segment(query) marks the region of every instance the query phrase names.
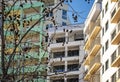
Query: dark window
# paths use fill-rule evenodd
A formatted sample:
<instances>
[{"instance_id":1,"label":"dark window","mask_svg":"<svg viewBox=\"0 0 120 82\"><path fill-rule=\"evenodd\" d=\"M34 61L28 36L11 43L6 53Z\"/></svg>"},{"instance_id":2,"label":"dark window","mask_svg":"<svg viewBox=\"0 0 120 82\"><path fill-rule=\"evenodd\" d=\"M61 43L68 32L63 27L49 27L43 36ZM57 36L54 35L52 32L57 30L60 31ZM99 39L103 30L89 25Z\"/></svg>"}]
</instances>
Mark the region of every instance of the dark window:
<instances>
[{"instance_id":1,"label":"dark window","mask_svg":"<svg viewBox=\"0 0 120 82\"><path fill-rule=\"evenodd\" d=\"M102 37L104 34L104 28L103 26L102 33Z\"/></svg>"},{"instance_id":2,"label":"dark window","mask_svg":"<svg viewBox=\"0 0 120 82\"><path fill-rule=\"evenodd\" d=\"M54 58L60 58L65 56L65 52L54 52L53 55Z\"/></svg>"},{"instance_id":3,"label":"dark window","mask_svg":"<svg viewBox=\"0 0 120 82\"><path fill-rule=\"evenodd\" d=\"M104 9L102 12L102 19L104 16Z\"/></svg>"},{"instance_id":4,"label":"dark window","mask_svg":"<svg viewBox=\"0 0 120 82\"><path fill-rule=\"evenodd\" d=\"M75 41L84 40L84 35L82 34L76 34L75 33L74 38Z\"/></svg>"},{"instance_id":5,"label":"dark window","mask_svg":"<svg viewBox=\"0 0 120 82\"><path fill-rule=\"evenodd\" d=\"M62 22L62 26L66 26L66 23L64 22Z\"/></svg>"},{"instance_id":6,"label":"dark window","mask_svg":"<svg viewBox=\"0 0 120 82\"><path fill-rule=\"evenodd\" d=\"M56 40L56 44L57 43L65 42L65 37L60 37L62 38L57 38Z\"/></svg>"},{"instance_id":7,"label":"dark window","mask_svg":"<svg viewBox=\"0 0 120 82\"><path fill-rule=\"evenodd\" d=\"M120 78L120 67L118 70L118 78Z\"/></svg>"},{"instance_id":8,"label":"dark window","mask_svg":"<svg viewBox=\"0 0 120 82\"><path fill-rule=\"evenodd\" d=\"M107 40L105 44L105 50L107 50L109 46L109 41Z\"/></svg>"},{"instance_id":9,"label":"dark window","mask_svg":"<svg viewBox=\"0 0 120 82\"><path fill-rule=\"evenodd\" d=\"M64 72L64 65L60 65L62 66L54 66L53 69L54 72Z\"/></svg>"},{"instance_id":10,"label":"dark window","mask_svg":"<svg viewBox=\"0 0 120 82\"><path fill-rule=\"evenodd\" d=\"M105 70L107 70L109 65L109 61L108 59L105 63Z\"/></svg>"},{"instance_id":11,"label":"dark window","mask_svg":"<svg viewBox=\"0 0 120 82\"><path fill-rule=\"evenodd\" d=\"M108 1L105 6L105 12L107 12L108 8Z\"/></svg>"},{"instance_id":12,"label":"dark window","mask_svg":"<svg viewBox=\"0 0 120 82\"><path fill-rule=\"evenodd\" d=\"M59 79L57 80L53 80L53 82L64 82L64 79Z\"/></svg>"},{"instance_id":13,"label":"dark window","mask_svg":"<svg viewBox=\"0 0 120 82\"><path fill-rule=\"evenodd\" d=\"M54 27L53 26L53 24L47 24L46 27L46 29Z\"/></svg>"},{"instance_id":14,"label":"dark window","mask_svg":"<svg viewBox=\"0 0 120 82\"><path fill-rule=\"evenodd\" d=\"M102 67L102 74L104 74L104 64Z\"/></svg>"},{"instance_id":15,"label":"dark window","mask_svg":"<svg viewBox=\"0 0 120 82\"><path fill-rule=\"evenodd\" d=\"M105 31L109 30L108 29L108 20L105 25Z\"/></svg>"},{"instance_id":16,"label":"dark window","mask_svg":"<svg viewBox=\"0 0 120 82\"><path fill-rule=\"evenodd\" d=\"M114 38L116 34L116 30L115 29L111 35L111 40L113 40L113 38Z\"/></svg>"},{"instance_id":17,"label":"dark window","mask_svg":"<svg viewBox=\"0 0 120 82\"><path fill-rule=\"evenodd\" d=\"M68 65L68 67L67 71L75 71L79 70L79 65L77 64L70 64L72 65Z\"/></svg>"},{"instance_id":18,"label":"dark window","mask_svg":"<svg viewBox=\"0 0 120 82\"><path fill-rule=\"evenodd\" d=\"M63 19L67 19L67 11L66 10L62 10L62 17Z\"/></svg>"},{"instance_id":19,"label":"dark window","mask_svg":"<svg viewBox=\"0 0 120 82\"><path fill-rule=\"evenodd\" d=\"M69 50L68 53L68 57L73 56L79 56L79 50Z\"/></svg>"},{"instance_id":20,"label":"dark window","mask_svg":"<svg viewBox=\"0 0 120 82\"><path fill-rule=\"evenodd\" d=\"M72 79L68 78L67 81L68 82L79 82L79 79L77 78L70 78Z\"/></svg>"},{"instance_id":21,"label":"dark window","mask_svg":"<svg viewBox=\"0 0 120 82\"><path fill-rule=\"evenodd\" d=\"M116 11L116 7L111 14L111 19L113 17Z\"/></svg>"},{"instance_id":22,"label":"dark window","mask_svg":"<svg viewBox=\"0 0 120 82\"><path fill-rule=\"evenodd\" d=\"M111 57L111 63L113 63L113 62L116 58L116 51L114 51Z\"/></svg>"},{"instance_id":23,"label":"dark window","mask_svg":"<svg viewBox=\"0 0 120 82\"><path fill-rule=\"evenodd\" d=\"M108 82L109 82L109 80L105 81Z\"/></svg>"},{"instance_id":24,"label":"dark window","mask_svg":"<svg viewBox=\"0 0 120 82\"><path fill-rule=\"evenodd\" d=\"M104 45L102 48L102 56L104 53Z\"/></svg>"},{"instance_id":25,"label":"dark window","mask_svg":"<svg viewBox=\"0 0 120 82\"><path fill-rule=\"evenodd\" d=\"M116 74L117 73L113 74L111 78L111 82L116 82Z\"/></svg>"}]
</instances>

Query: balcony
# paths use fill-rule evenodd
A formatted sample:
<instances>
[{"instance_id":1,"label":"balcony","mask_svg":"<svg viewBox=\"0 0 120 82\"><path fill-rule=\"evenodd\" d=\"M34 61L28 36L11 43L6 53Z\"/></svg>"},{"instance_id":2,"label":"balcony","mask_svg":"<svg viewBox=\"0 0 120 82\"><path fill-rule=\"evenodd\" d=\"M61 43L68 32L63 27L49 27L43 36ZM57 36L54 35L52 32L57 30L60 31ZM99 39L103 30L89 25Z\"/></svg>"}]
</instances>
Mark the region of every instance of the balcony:
<instances>
[{"instance_id":1,"label":"balcony","mask_svg":"<svg viewBox=\"0 0 120 82\"><path fill-rule=\"evenodd\" d=\"M88 80L87 81L90 79L91 75L87 73L84 78L84 80Z\"/></svg>"},{"instance_id":2,"label":"balcony","mask_svg":"<svg viewBox=\"0 0 120 82\"><path fill-rule=\"evenodd\" d=\"M89 65L89 63L90 57L88 55L83 64L85 65Z\"/></svg>"},{"instance_id":3,"label":"balcony","mask_svg":"<svg viewBox=\"0 0 120 82\"><path fill-rule=\"evenodd\" d=\"M118 23L120 20L120 1L118 1L114 10L112 11L111 16L111 23ZM117 0L113 0L115 1Z\"/></svg>"},{"instance_id":4,"label":"balcony","mask_svg":"<svg viewBox=\"0 0 120 82\"><path fill-rule=\"evenodd\" d=\"M115 51L112 55L112 62L111 66L114 67L119 67L120 65L120 45L118 48L118 55Z\"/></svg>"},{"instance_id":5,"label":"balcony","mask_svg":"<svg viewBox=\"0 0 120 82\"><path fill-rule=\"evenodd\" d=\"M100 61L100 55L99 53L96 57L95 56L93 60L91 60L90 64L90 68L88 72L90 73L88 74L94 74L100 67L101 66Z\"/></svg>"},{"instance_id":6,"label":"balcony","mask_svg":"<svg viewBox=\"0 0 120 82\"><path fill-rule=\"evenodd\" d=\"M101 29L100 25L100 21L99 18L95 21L97 22L92 22L92 26L90 22L89 32L90 38L91 40L92 38L92 40L96 38L96 37L99 33Z\"/></svg>"},{"instance_id":7,"label":"balcony","mask_svg":"<svg viewBox=\"0 0 120 82\"><path fill-rule=\"evenodd\" d=\"M92 31L91 35L90 36L91 39L94 39L99 33L101 29L101 27L99 26L95 26L93 30Z\"/></svg>"},{"instance_id":8,"label":"balcony","mask_svg":"<svg viewBox=\"0 0 120 82\"><path fill-rule=\"evenodd\" d=\"M101 47L100 40L100 38L96 38L91 44L90 50L91 49L89 53L89 56L92 57L93 57L97 54Z\"/></svg>"},{"instance_id":9,"label":"balcony","mask_svg":"<svg viewBox=\"0 0 120 82\"><path fill-rule=\"evenodd\" d=\"M112 34L111 39L112 39L111 43L114 45L118 45L120 42L120 38L119 40L120 34L120 21L116 27L116 29Z\"/></svg>"},{"instance_id":10,"label":"balcony","mask_svg":"<svg viewBox=\"0 0 120 82\"><path fill-rule=\"evenodd\" d=\"M88 50L90 46L91 41L89 37L88 39L85 43L84 50Z\"/></svg>"},{"instance_id":11,"label":"balcony","mask_svg":"<svg viewBox=\"0 0 120 82\"><path fill-rule=\"evenodd\" d=\"M111 2L117 2L119 0L111 0Z\"/></svg>"},{"instance_id":12,"label":"balcony","mask_svg":"<svg viewBox=\"0 0 120 82\"><path fill-rule=\"evenodd\" d=\"M100 61L100 55L98 55L92 60L91 61L89 65L90 66L88 71L84 78L84 80L89 80L91 76L92 75L96 73L96 72L100 67L101 66Z\"/></svg>"}]
</instances>

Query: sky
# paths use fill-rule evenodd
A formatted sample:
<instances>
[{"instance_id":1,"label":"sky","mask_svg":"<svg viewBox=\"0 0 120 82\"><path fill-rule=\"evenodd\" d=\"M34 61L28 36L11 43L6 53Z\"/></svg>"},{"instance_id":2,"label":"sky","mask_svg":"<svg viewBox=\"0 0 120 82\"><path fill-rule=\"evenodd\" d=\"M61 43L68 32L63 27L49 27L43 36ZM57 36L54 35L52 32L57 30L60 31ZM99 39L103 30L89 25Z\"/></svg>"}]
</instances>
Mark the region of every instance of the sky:
<instances>
[{"instance_id":1,"label":"sky","mask_svg":"<svg viewBox=\"0 0 120 82\"><path fill-rule=\"evenodd\" d=\"M83 22L87 19L87 15L88 15L94 1L95 0L90 0L92 1L88 4L85 0L72 0L72 3L69 2L69 8L68 15L72 24L83 23L85 23ZM74 22L73 18L72 17L72 13L74 13L76 12L78 16L78 22ZM74 9L74 12L73 11Z\"/></svg>"}]
</instances>

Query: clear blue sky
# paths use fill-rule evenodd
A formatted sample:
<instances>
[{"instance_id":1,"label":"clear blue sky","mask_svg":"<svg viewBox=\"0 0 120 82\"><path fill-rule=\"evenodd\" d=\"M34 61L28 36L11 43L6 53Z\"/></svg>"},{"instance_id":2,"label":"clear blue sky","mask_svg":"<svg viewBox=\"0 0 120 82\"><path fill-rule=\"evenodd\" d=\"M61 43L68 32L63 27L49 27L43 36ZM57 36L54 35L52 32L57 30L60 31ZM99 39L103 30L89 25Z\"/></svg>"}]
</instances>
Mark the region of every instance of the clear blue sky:
<instances>
[{"instance_id":1,"label":"clear blue sky","mask_svg":"<svg viewBox=\"0 0 120 82\"><path fill-rule=\"evenodd\" d=\"M72 0L72 3L69 2L70 6L69 6L70 8L69 9L70 11L68 11L69 17L72 24L75 24L75 23L83 23L86 19L89 12L94 1L94 0L91 0L91 2L89 4L85 0ZM72 13L74 13L74 12L72 12L73 10L74 9L78 16L78 22L74 22L72 18ZM73 7L71 8L71 7ZM72 9L72 8L74 8Z\"/></svg>"}]
</instances>

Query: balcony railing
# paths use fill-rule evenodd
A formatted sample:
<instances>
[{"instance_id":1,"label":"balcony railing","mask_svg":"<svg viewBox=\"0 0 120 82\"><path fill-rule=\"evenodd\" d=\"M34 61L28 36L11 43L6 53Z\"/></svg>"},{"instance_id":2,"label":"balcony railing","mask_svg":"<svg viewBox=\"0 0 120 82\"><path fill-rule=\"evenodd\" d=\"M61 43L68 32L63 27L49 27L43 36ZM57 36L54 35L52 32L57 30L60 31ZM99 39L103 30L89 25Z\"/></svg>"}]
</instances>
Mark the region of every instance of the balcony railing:
<instances>
[{"instance_id":1,"label":"balcony railing","mask_svg":"<svg viewBox=\"0 0 120 82\"><path fill-rule=\"evenodd\" d=\"M93 60L91 60L90 64L90 68L89 66L90 70L94 69L93 70L93 72L91 71L91 73L95 73L94 72L96 72L100 65L100 55L99 53L96 57L95 56ZM95 64L96 66L94 68L93 67ZM97 68L97 66L98 66L98 67Z\"/></svg>"},{"instance_id":2,"label":"balcony railing","mask_svg":"<svg viewBox=\"0 0 120 82\"><path fill-rule=\"evenodd\" d=\"M79 56L79 50L71 50L73 51L68 51L68 57L75 56Z\"/></svg>"},{"instance_id":3,"label":"balcony railing","mask_svg":"<svg viewBox=\"0 0 120 82\"><path fill-rule=\"evenodd\" d=\"M94 30L95 30L96 26L100 26L100 20L98 20L100 19L96 20L96 23L95 21L91 27L90 26L89 34L91 35ZM99 32L98 31L98 33L99 33Z\"/></svg>"},{"instance_id":4,"label":"balcony railing","mask_svg":"<svg viewBox=\"0 0 120 82\"><path fill-rule=\"evenodd\" d=\"M114 9L111 14L111 22L114 23L118 23L120 20L120 2L119 0L116 4L116 5Z\"/></svg>"},{"instance_id":5,"label":"balcony railing","mask_svg":"<svg viewBox=\"0 0 120 82\"><path fill-rule=\"evenodd\" d=\"M79 79L77 78L70 78L72 79L67 79L67 82L79 82Z\"/></svg>"},{"instance_id":6,"label":"balcony railing","mask_svg":"<svg viewBox=\"0 0 120 82\"><path fill-rule=\"evenodd\" d=\"M111 38L112 41L111 42L112 44L117 45L120 43L120 38L119 40L120 34L120 22L119 22L116 27L116 30L112 33Z\"/></svg>"},{"instance_id":7,"label":"balcony railing","mask_svg":"<svg viewBox=\"0 0 120 82\"><path fill-rule=\"evenodd\" d=\"M57 52L53 53L53 58L56 58L65 57L65 52Z\"/></svg>"},{"instance_id":8,"label":"balcony railing","mask_svg":"<svg viewBox=\"0 0 120 82\"><path fill-rule=\"evenodd\" d=\"M53 72L64 72L65 71L64 66L54 66L53 68Z\"/></svg>"},{"instance_id":9,"label":"balcony railing","mask_svg":"<svg viewBox=\"0 0 120 82\"><path fill-rule=\"evenodd\" d=\"M111 2L117 2L119 0L111 0Z\"/></svg>"},{"instance_id":10,"label":"balcony railing","mask_svg":"<svg viewBox=\"0 0 120 82\"><path fill-rule=\"evenodd\" d=\"M92 77L91 76L95 74L96 72L100 67L101 66L100 61L100 55L98 54L94 59L90 61L89 67L88 71L87 71L85 76L84 79L84 80L88 80Z\"/></svg>"},{"instance_id":11,"label":"balcony railing","mask_svg":"<svg viewBox=\"0 0 120 82\"><path fill-rule=\"evenodd\" d=\"M73 65L68 65L68 67L67 71L78 71L79 69L79 65L77 64L71 64Z\"/></svg>"},{"instance_id":12,"label":"balcony railing","mask_svg":"<svg viewBox=\"0 0 120 82\"><path fill-rule=\"evenodd\" d=\"M112 62L111 66L114 67L119 67L120 65L119 61L120 63L120 45L118 48L118 53L116 53L116 50L112 55Z\"/></svg>"},{"instance_id":13,"label":"balcony railing","mask_svg":"<svg viewBox=\"0 0 120 82\"><path fill-rule=\"evenodd\" d=\"M92 42L91 43L90 49L89 56L95 56L97 54L101 47L100 40L99 36L98 38L97 38Z\"/></svg>"}]
</instances>

